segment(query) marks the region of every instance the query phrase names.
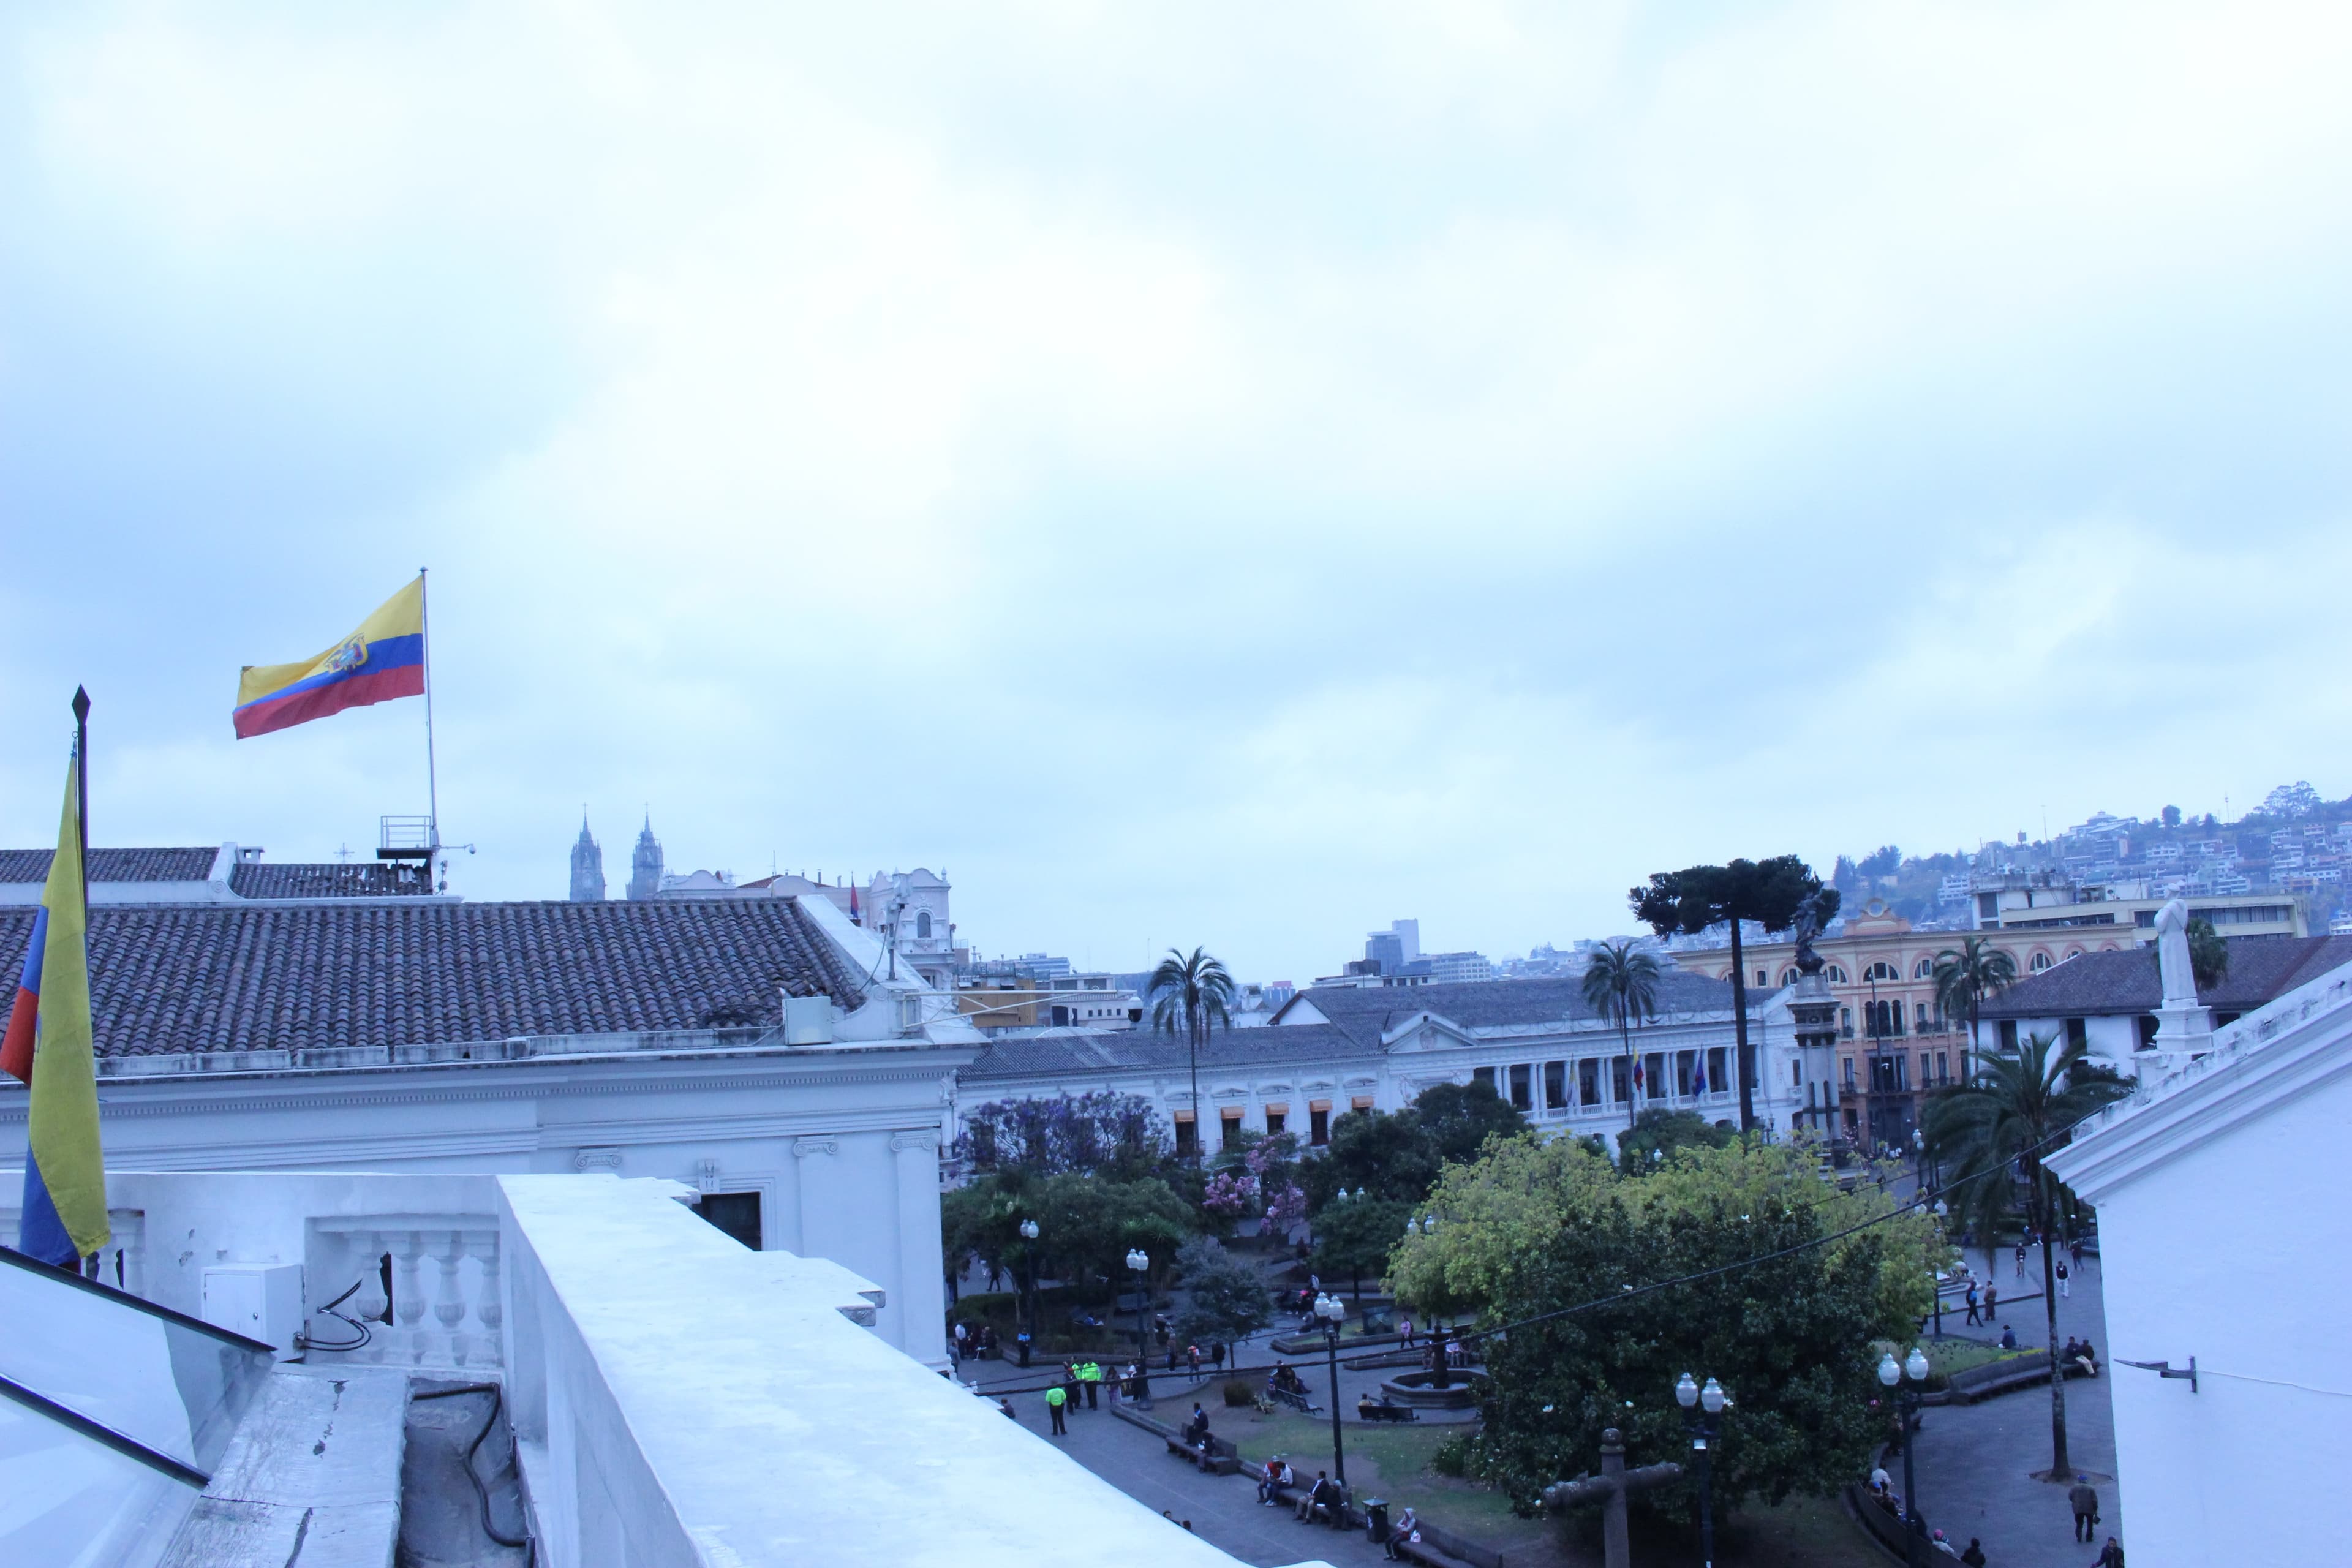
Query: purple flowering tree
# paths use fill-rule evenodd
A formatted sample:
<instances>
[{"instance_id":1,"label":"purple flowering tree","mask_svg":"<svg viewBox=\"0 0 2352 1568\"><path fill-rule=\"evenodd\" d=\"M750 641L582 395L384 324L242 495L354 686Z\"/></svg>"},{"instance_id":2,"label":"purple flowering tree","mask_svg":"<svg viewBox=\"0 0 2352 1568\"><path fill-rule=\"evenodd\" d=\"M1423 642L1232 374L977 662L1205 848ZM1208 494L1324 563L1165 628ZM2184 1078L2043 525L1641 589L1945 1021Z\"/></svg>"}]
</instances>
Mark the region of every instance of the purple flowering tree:
<instances>
[{"instance_id":1,"label":"purple flowering tree","mask_svg":"<svg viewBox=\"0 0 2352 1568\"><path fill-rule=\"evenodd\" d=\"M971 1113L953 1154L975 1173L1017 1172L1038 1178L1062 1174L1111 1175L1129 1180L1153 1172L1161 1162L1169 1146L1163 1123L1148 1101L1135 1095L1097 1090L1084 1095L1003 1100L982 1105Z\"/></svg>"}]
</instances>

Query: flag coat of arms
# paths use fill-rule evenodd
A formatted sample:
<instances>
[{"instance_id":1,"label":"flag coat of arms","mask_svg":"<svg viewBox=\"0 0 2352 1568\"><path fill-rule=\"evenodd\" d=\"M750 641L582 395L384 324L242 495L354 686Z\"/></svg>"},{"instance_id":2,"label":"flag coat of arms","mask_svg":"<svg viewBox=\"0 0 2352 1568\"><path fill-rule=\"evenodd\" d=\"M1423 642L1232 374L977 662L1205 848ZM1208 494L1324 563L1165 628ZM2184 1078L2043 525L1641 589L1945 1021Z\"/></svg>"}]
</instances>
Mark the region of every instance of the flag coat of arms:
<instances>
[{"instance_id":1,"label":"flag coat of arms","mask_svg":"<svg viewBox=\"0 0 2352 1568\"><path fill-rule=\"evenodd\" d=\"M242 671L233 721L237 738L257 736L358 707L423 694L425 690L425 582L421 574L378 607L352 634L312 658L269 666L247 666Z\"/></svg>"}]
</instances>

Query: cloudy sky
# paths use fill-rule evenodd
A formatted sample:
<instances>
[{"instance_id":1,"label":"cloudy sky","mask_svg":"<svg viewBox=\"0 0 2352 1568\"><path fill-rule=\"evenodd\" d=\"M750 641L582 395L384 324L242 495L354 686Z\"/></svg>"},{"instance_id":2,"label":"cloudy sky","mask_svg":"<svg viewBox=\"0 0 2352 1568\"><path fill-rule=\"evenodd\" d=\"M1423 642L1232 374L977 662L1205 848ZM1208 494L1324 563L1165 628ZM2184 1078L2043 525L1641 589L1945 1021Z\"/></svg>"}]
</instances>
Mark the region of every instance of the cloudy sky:
<instances>
[{"instance_id":1,"label":"cloudy sky","mask_svg":"<svg viewBox=\"0 0 2352 1568\"><path fill-rule=\"evenodd\" d=\"M2346 680L2352 479L2352 22L2338 7L2131 4L1424 5L595 5L470 7L10 6L0 41L0 842L49 843L75 682L97 699L92 809L100 843L244 841L292 859L373 847L377 816L425 808L423 705L404 701L240 743L228 725L238 666L310 657L430 564L443 822L469 897L557 897L584 803L616 885L646 805L677 869L946 868L967 939L1121 968L1197 942L1257 979L1327 973L1391 917L1418 915L1428 946L1504 952L1625 928L1624 888L1654 869L1742 854L1958 847L2105 810L2241 810L2283 780L2352 794Z\"/></svg>"}]
</instances>

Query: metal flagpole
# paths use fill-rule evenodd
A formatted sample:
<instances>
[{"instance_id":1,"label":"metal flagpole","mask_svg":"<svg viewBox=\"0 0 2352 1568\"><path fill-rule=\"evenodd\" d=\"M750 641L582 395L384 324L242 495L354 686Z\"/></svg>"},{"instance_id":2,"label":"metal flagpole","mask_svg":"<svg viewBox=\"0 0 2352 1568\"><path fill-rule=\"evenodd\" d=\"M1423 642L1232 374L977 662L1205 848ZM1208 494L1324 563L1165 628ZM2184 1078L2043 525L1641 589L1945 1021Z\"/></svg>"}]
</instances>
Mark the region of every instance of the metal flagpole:
<instances>
[{"instance_id":1,"label":"metal flagpole","mask_svg":"<svg viewBox=\"0 0 2352 1568\"><path fill-rule=\"evenodd\" d=\"M77 722L75 748L76 828L81 879L83 942L87 951L89 920L89 842L88 829L87 795L88 773L87 716L92 705L85 688L79 685L71 705ZM97 1279L100 1269L100 1254L93 1253L79 1260L76 1271L87 1279Z\"/></svg>"},{"instance_id":2,"label":"metal flagpole","mask_svg":"<svg viewBox=\"0 0 2352 1568\"><path fill-rule=\"evenodd\" d=\"M428 773L428 892L436 880L439 841L437 821L437 772L435 747L430 667L429 595L426 568L420 566L420 616L425 706L427 724Z\"/></svg>"}]
</instances>

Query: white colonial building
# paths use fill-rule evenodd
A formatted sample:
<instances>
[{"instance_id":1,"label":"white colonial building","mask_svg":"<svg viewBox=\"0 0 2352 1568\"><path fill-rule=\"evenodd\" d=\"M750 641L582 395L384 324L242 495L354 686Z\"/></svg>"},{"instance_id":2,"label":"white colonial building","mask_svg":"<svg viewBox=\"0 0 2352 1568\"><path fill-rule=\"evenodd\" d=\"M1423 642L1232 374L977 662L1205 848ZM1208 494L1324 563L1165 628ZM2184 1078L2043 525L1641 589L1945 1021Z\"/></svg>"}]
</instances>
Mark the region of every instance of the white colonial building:
<instances>
[{"instance_id":1,"label":"white colonial building","mask_svg":"<svg viewBox=\"0 0 2352 1568\"><path fill-rule=\"evenodd\" d=\"M2344 1522L2328 1504L2352 1459L2345 1419L2352 1401L2352 1344L2344 1332L2345 1258L2352 1254L2352 1214L2342 1195L2352 1176L2352 963L2315 974L2212 1033L2210 1051L2167 1074L2144 1073L2132 1098L2105 1111L2048 1163L2097 1210L2119 1482L2131 1522L2130 1557L2135 1568L2170 1568L2228 1563L2317 1564L2347 1561Z\"/></svg>"},{"instance_id":2,"label":"white colonial building","mask_svg":"<svg viewBox=\"0 0 2352 1568\"><path fill-rule=\"evenodd\" d=\"M230 846L220 851L98 851L90 937L93 1021L100 1071L101 1129L110 1170L541 1173L590 1172L667 1178L702 1194L702 1215L750 1246L828 1258L881 1287L876 1328L885 1341L929 1363L945 1365L939 1205L940 1148L953 1130L954 1078L981 1041L942 994L823 897L477 903L435 896L378 866L260 866ZM28 1096L16 1080L0 1078L0 1150L22 1149ZM14 963L30 937L33 908L0 898L0 952ZM0 886L38 885L46 852L6 852ZM126 1273L144 1237L134 1215L109 1267ZM132 900L143 879L168 889L155 901Z\"/></svg>"},{"instance_id":3,"label":"white colonial building","mask_svg":"<svg viewBox=\"0 0 2352 1568\"><path fill-rule=\"evenodd\" d=\"M961 1110L1003 1099L1110 1089L1142 1096L1172 1124L1182 1145L1205 1123L1213 1148L1249 1132L1289 1131L1309 1148L1326 1142L1332 1119L1355 1110L1399 1110L1435 1084L1485 1081L1546 1131L1615 1139L1633 1115L1650 1109L1685 1110L1733 1125L1738 1114L1731 987L1702 975L1671 973L1662 977L1658 1015L1632 1030L1630 1060L1616 1028L1588 1007L1575 980L1395 987L1318 986L1295 994L1263 1027L1215 1032L1199 1056L1199 1103L1192 1099L1192 1060L1183 1041L1147 1028L1117 1033L1071 1029L992 1039L958 1078ZM1757 1049L1756 1113L1760 1126L1787 1130L1803 1099L1797 1050L1781 997L1750 994L1749 1035Z\"/></svg>"}]
</instances>

